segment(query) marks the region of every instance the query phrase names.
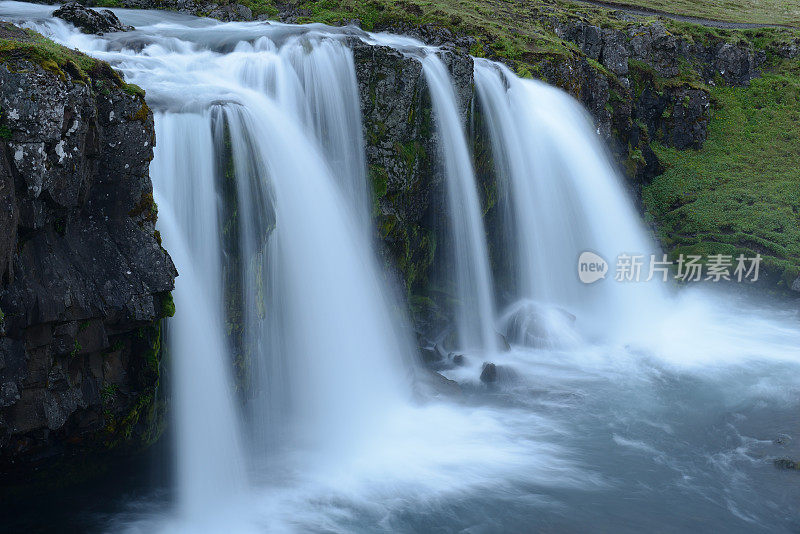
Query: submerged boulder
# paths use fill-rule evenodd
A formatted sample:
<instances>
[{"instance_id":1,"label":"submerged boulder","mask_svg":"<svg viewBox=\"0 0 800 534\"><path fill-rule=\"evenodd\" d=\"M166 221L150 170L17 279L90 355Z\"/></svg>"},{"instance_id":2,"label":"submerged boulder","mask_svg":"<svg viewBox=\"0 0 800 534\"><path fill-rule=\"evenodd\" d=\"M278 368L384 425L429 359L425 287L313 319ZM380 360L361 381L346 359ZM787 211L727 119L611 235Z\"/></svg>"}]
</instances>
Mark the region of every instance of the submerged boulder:
<instances>
[{"instance_id":1,"label":"submerged boulder","mask_svg":"<svg viewBox=\"0 0 800 534\"><path fill-rule=\"evenodd\" d=\"M497 367L494 363L488 362L484 363L480 377L480 381L487 384L497 382Z\"/></svg>"},{"instance_id":2,"label":"submerged boulder","mask_svg":"<svg viewBox=\"0 0 800 534\"><path fill-rule=\"evenodd\" d=\"M107 9L96 11L88 8L76 2L69 2L53 12L52 15L68 22L80 29L84 33L101 35L105 33L114 32L130 31L134 29L132 26L124 25L114 13Z\"/></svg>"},{"instance_id":3,"label":"submerged boulder","mask_svg":"<svg viewBox=\"0 0 800 534\"><path fill-rule=\"evenodd\" d=\"M579 336L574 328L576 317L562 308L549 306L534 302L523 302L514 307L506 314L504 321L508 338L512 343L537 348L556 348L575 345L579 340Z\"/></svg>"},{"instance_id":4,"label":"submerged boulder","mask_svg":"<svg viewBox=\"0 0 800 534\"><path fill-rule=\"evenodd\" d=\"M776 468L786 470L800 470L800 462L787 458L780 458L773 460L773 464Z\"/></svg>"}]
</instances>

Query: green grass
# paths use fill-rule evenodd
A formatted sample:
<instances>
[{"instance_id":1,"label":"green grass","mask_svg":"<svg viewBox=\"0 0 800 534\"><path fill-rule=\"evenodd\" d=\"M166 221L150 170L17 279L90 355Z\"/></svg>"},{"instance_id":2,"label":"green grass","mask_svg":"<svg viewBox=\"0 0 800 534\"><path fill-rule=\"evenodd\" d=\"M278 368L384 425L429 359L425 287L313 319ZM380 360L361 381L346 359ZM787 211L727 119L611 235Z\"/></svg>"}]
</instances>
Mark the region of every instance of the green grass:
<instances>
[{"instance_id":1,"label":"green grass","mask_svg":"<svg viewBox=\"0 0 800 534\"><path fill-rule=\"evenodd\" d=\"M475 55L492 55L510 60L531 63L541 54L571 54L575 47L563 42L543 26L540 15L561 5L554 2L542 1L476 0L408 0L402 1L321 0L300 2L300 7L310 10L311 16L301 17L301 21L335 24L356 18L360 20L365 30L372 30L400 24L417 25L429 23L477 38L477 42L472 51Z\"/></svg>"},{"instance_id":2,"label":"green grass","mask_svg":"<svg viewBox=\"0 0 800 534\"><path fill-rule=\"evenodd\" d=\"M754 80L746 88L714 87L711 92L717 108L710 123L708 140L700 151L685 151L653 146L667 170L643 190L643 200L649 216L657 223L659 236L666 247L673 253L762 255L765 267L789 284L800 271L800 136L800 77L796 69L783 68Z\"/></svg>"},{"instance_id":3,"label":"green grass","mask_svg":"<svg viewBox=\"0 0 800 534\"><path fill-rule=\"evenodd\" d=\"M611 3L651 9L668 13L697 17L729 22L767 24L782 24L796 26L800 26L800 0L628 0L606 0Z\"/></svg>"},{"instance_id":4,"label":"green grass","mask_svg":"<svg viewBox=\"0 0 800 534\"><path fill-rule=\"evenodd\" d=\"M90 57L82 53L57 44L32 30L19 28L7 23L0 22L0 63L15 65L24 60L37 64L43 68L56 74L62 79L66 79L67 73L75 82L88 84L93 81L102 84L107 82L121 88L124 84L120 75L106 63ZM133 94L142 90L130 84L125 90Z\"/></svg>"}]
</instances>

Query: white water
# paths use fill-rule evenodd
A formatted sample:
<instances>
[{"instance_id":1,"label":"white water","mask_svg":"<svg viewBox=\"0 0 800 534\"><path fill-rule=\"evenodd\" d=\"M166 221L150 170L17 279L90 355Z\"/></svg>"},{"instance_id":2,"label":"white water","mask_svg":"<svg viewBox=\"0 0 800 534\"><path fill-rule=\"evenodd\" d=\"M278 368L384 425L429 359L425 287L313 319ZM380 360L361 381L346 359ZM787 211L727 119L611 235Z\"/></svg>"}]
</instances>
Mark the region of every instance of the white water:
<instances>
[{"instance_id":1,"label":"white water","mask_svg":"<svg viewBox=\"0 0 800 534\"><path fill-rule=\"evenodd\" d=\"M453 257L450 265L455 271L455 284L458 301L458 337L461 348L491 350L496 349L495 319L492 278L489 267L489 259L475 176L456 97L453 86L444 64L435 54L428 54L422 61L425 77L429 86L439 138L447 191L450 245Z\"/></svg>"},{"instance_id":2,"label":"white water","mask_svg":"<svg viewBox=\"0 0 800 534\"><path fill-rule=\"evenodd\" d=\"M623 326L652 322L664 297L655 283L613 283L616 257L621 254L651 256L657 249L646 236L644 229L613 168L585 110L564 92L534 80L520 80L505 67L485 60L476 60L475 76L479 102L487 122L501 187L508 188L501 196L505 200L506 220L515 225L509 230L515 238L515 247L510 251L519 298L563 308L576 315L590 332L608 335ZM591 251L601 255L610 265L608 279L589 286L581 283L576 275L578 258L583 251ZM642 281L650 274L644 268Z\"/></svg>"},{"instance_id":3,"label":"white water","mask_svg":"<svg viewBox=\"0 0 800 534\"><path fill-rule=\"evenodd\" d=\"M217 199L214 185L212 141L208 127L209 113L199 114L163 114L158 117L156 134L162 146L151 164L151 173L157 202L161 209L159 216L164 245L170 247L172 258L180 272L174 292L175 305L186 311L169 322L169 353L173 360L174 393L177 425L177 466L179 490L183 515L193 519L206 518L212 508L239 498L245 486L244 460L239 440L240 428L230 391L230 368L224 360L225 348L222 297L219 287L221 257L218 238Z\"/></svg>"},{"instance_id":4,"label":"white water","mask_svg":"<svg viewBox=\"0 0 800 534\"><path fill-rule=\"evenodd\" d=\"M318 78L297 75L292 40L309 29L257 24L218 24L173 14L120 11L124 21L140 28L134 35L83 36L59 21L36 26L60 40L115 63L130 79L146 88L151 106L157 111L158 143L152 173L160 206L160 229L181 273L175 295L178 312L170 324L176 380L180 514L159 493L126 503L123 513L91 522L91 529L144 532L495 532L608 530L618 532L710 530L732 532L792 531L798 522L796 473L775 471L771 458L800 455L795 422L800 395L797 313L703 292L686 292L673 300L649 299L637 314L668 304L657 320L626 323L616 313L624 308L596 294L591 298L610 310L598 316L576 305L579 324L601 332L610 324L623 327L589 344L577 335L568 342L493 354L500 382L489 389L479 381L483 358L469 354L465 365L444 372L462 386L461 396L424 393L411 401L411 377L426 375L405 362L407 348L376 267L359 206L357 158L343 164L331 155L329 146L354 146L352 129L322 128L312 120L327 105L311 95ZM648 247L599 145L571 101L510 77L508 96L479 65L477 80L487 82L497 111L489 113L504 150L559 192L551 194L576 220L530 196L525 201L567 225L550 229L560 237L542 244L567 257L587 239L604 254L615 255L618 244ZM249 433L240 448L227 377L228 349L221 341L222 310L217 220L220 154L226 150L222 125L230 129L248 302L249 345L258 349L253 379L261 388L245 418ZM301 56L300 61L338 63L330 90L346 96L352 88L346 52L330 41L330 57ZM530 287L519 295L549 304L570 305L570 288L537 287L536 278L520 267L518 277ZM545 172L528 162L514 135L533 136L551 150L538 154L551 167ZM454 148L463 196L474 192L474 180L461 148ZM0 13L44 18L51 8L2 2ZM444 133L467 150L460 123L452 121ZM540 250L524 243L513 256L535 262ZM311 50L341 31L316 28ZM545 263L542 274L558 280L562 273ZM509 184L528 194L508 169ZM260 85L271 67L274 86ZM516 225L523 238L536 226ZM564 276L575 276L574 255Z\"/></svg>"}]
</instances>

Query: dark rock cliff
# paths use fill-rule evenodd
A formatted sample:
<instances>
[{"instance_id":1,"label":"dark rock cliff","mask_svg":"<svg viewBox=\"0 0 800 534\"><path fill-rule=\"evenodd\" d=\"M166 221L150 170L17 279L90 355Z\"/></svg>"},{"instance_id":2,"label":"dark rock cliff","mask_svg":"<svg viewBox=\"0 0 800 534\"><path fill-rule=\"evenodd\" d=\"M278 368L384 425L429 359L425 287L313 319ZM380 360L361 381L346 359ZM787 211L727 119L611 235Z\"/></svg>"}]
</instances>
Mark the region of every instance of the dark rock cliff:
<instances>
[{"instance_id":1,"label":"dark rock cliff","mask_svg":"<svg viewBox=\"0 0 800 534\"><path fill-rule=\"evenodd\" d=\"M176 271L155 230L156 211L148 169L153 153L154 135L153 118L140 89L126 85L108 65L48 43L36 35L2 23L0 37L15 39L20 48L3 53L0 65L0 295L0 472L7 472L51 456L147 441L156 437L156 389L159 379L159 318L173 313L171 297Z\"/></svg>"},{"instance_id":2,"label":"dark rock cliff","mask_svg":"<svg viewBox=\"0 0 800 534\"><path fill-rule=\"evenodd\" d=\"M352 44L361 99L369 174L375 195L378 232L385 246L387 264L399 271L398 276L404 281L412 315L423 330L438 327L449 311L439 308L446 299L432 299L432 284L436 266L445 252L439 244L446 242L447 221L444 209L443 175L439 166L440 147L428 89L421 63L389 47L367 45L355 40ZM453 79L463 120L467 124L473 91L473 61L469 55L445 49L440 55Z\"/></svg>"}]
</instances>

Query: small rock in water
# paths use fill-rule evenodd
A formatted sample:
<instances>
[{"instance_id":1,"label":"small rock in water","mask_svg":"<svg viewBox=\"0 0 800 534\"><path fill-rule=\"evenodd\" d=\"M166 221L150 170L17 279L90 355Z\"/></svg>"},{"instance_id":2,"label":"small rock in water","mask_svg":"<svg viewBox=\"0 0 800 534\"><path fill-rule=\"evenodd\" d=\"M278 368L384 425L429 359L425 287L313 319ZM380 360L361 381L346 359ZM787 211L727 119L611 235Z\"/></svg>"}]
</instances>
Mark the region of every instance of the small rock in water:
<instances>
[{"instance_id":1,"label":"small rock in water","mask_svg":"<svg viewBox=\"0 0 800 534\"><path fill-rule=\"evenodd\" d=\"M495 363L484 363L482 371L480 376L480 380L485 383L494 383L497 379L497 369Z\"/></svg>"},{"instance_id":2,"label":"small rock in water","mask_svg":"<svg viewBox=\"0 0 800 534\"><path fill-rule=\"evenodd\" d=\"M69 2L53 12L53 16L69 22L78 28L84 33L101 35L108 32L129 31L135 29L131 26L124 25L112 11L105 9L98 12L88 8L76 2Z\"/></svg>"},{"instance_id":3,"label":"small rock in water","mask_svg":"<svg viewBox=\"0 0 800 534\"><path fill-rule=\"evenodd\" d=\"M787 435L783 434L773 440L774 444L779 445L786 445L791 442L791 437Z\"/></svg>"},{"instance_id":4,"label":"small rock in water","mask_svg":"<svg viewBox=\"0 0 800 534\"><path fill-rule=\"evenodd\" d=\"M773 463L776 468L788 470L800 470L800 462L797 462L788 458L781 458L773 460Z\"/></svg>"}]
</instances>

